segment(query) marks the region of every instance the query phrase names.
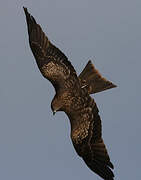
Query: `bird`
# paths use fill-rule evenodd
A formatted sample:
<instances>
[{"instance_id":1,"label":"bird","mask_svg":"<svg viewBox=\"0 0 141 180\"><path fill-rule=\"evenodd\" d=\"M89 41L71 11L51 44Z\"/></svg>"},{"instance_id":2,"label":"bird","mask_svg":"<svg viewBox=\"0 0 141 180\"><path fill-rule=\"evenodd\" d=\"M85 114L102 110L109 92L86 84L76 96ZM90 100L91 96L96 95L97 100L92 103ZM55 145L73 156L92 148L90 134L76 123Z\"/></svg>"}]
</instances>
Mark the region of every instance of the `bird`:
<instances>
[{"instance_id":1,"label":"bird","mask_svg":"<svg viewBox=\"0 0 141 180\"><path fill-rule=\"evenodd\" d=\"M29 13L27 8L23 7L25 13L30 47L39 69L41 73L44 77L50 81L55 89L55 95L51 103L51 108L54 115L58 111L62 111L66 113L70 121L71 132L70 134L73 145L77 153L84 161L89 168L95 173L105 180L114 180L114 175L113 171L114 167L111 161L106 147L103 140L102 133L102 125L100 116L98 108L95 101L90 95L93 94L104 91L111 88L115 88L116 85L102 76L93 64L91 60L89 60L82 72L78 76L73 66L64 53L60 49L53 45L43 31L40 25L36 21L34 17Z\"/></svg>"}]
</instances>

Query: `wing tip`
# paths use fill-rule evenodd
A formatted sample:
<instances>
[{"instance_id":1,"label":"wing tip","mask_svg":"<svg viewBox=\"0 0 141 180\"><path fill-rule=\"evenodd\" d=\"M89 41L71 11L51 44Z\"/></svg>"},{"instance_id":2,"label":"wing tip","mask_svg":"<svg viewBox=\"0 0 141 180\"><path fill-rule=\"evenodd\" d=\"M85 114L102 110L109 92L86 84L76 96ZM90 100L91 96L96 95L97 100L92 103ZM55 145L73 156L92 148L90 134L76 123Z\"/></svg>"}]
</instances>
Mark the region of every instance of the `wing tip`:
<instances>
[{"instance_id":1,"label":"wing tip","mask_svg":"<svg viewBox=\"0 0 141 180\"><path fill-rule=\"evenodd\" d=\"M109 161L108 166L112 169L114 169L114 166L111 161L110 163Z\"/></svg>"},{"instance_id":2,"label":"wing tip","mask_svg":"<svg viewBox=\"0 0 141 180\"><path fill-rule=\"evenodd\" d=\"M26 18L27 25L28 29L28 33L30 34L34 26L35 27L37 24L35 18L29 13L27 8L23 6L23 8Z\"/></svg>"},{"instance_id":3,"label":"wing tip","mask_svg":"<svg viewBox=\"0 0 141 180\"><path fill-rule=\"evenodd\" d=\"M27 8L23 6L24 11L27 11Z\"/></svg>"},{"instance_id":4,"label":"wing tip","mask_svg":"<svg viewBox=\"0 0 141 180\"><path fill-rule=\"evenodd\" d=\"M23 6L23 9L26 15L29 14L28 11L28 9L27 8Z\"/></svg>"},{"instance_id":5,"label":"wing tip","mask_svg":"<svg viewBox=\"0 0 141 180\"><path fill-rule=\"evenodd\" d=\"M99 161L95 160L96 161L89 162L83 158L88 167L95 173L105 180L114 180L115 175L114 174L112 170L108 167L109 165L108 166L104 165L102 165Z\"/></svg>"},{"instance_id":6,"label":"wing tip","mask_svg":"<svg viewBox=\"0 0 141 180\"><path fill-rule=\"evenodd\" d=\"M32 23L36 24L36 21L34 17L29 13L27 8L23 6L24 11L26 16L27 21L29 21L29 19Z\"/></svg>"}]
</instances>

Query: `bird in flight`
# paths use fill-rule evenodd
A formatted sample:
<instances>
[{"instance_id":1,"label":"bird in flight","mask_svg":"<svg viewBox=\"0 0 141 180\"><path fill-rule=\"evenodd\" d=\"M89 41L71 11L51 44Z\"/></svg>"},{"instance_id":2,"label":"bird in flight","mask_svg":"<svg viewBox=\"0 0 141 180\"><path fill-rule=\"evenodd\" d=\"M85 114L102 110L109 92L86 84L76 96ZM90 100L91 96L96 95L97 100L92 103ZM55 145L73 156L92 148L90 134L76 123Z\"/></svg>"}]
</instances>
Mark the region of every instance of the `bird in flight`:
<instances>
[{"instance_id":1,"label":"bird in flight","mask_svg":"<svg viewBox=\"0 0 141 180\"><path fill-rule=\"evenodd\" d=\"M71 138L75 149L77 153L84 161L90 169L101 177L105 180L114 180L114 175L112 171L114 167L110 160L107 150L102 137L102 129L101 120L99 115L99 111L96 104L94 100L89 94L97 93L111 88L117 87L113 83L104 78L94 66L90 60L78 77L74 68L66 56L56 47L50 42L48 38L43 31L39 24L37 24L33 16L29 14L28 10L24 6L24 10L26 17L27 27L28 31L30 47L35 58L38 67L43 76L51 82L55 89L56 93L51 103L51 107L53 114L59 111L64 111L70 119L71 129Z\"/></svg>"}]
</instances>

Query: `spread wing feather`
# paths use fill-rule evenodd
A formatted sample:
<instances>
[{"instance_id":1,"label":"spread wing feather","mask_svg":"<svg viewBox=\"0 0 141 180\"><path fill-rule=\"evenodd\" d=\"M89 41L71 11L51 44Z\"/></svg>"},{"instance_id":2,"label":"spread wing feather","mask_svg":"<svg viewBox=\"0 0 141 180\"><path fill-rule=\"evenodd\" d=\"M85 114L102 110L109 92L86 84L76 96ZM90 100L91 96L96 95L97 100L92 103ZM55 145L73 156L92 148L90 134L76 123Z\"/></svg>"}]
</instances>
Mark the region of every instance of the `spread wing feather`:
<instances>
[{"instance_id":1,"label":"spread wing feather","mask_svg":"<svg viewBox=\"0 0 141 180\"><path fill-rule=\"evenodd\" d=\"M102 133L101 120L99 115L97 106L93 99L89 96L88 96L86 101L86 96L85 95L85 100L82 102L86 102L82 104L81 103L81 108L77 111L75 113L73 112L68 115L71 123L71 136L73 144L78 155L82 157L85 162L90 169L106 180L113 180L114 176L113 171L109 168L114 168L112 163L111 162L105 145L102 138Z\"/></svg>"},{"instance_id":2,"label":"spread wing feather","mask_svg":"<svg viewBox=\"0 0 141 180\"><path fill-rule=\"evenodd\" d=\"M31 16L28 12L27 8L24 8L24 12L25 12L28 30L29 39L29 43L33 54L36 60L38 66L40 70L44 77L50 80L54 86L57 91L58 86L59 87L65 86L66 82L66 77L68 77L68 80L71 80L71 84L72 86L72 81L74 85L76 80L77 82L78 80L75 69L73 67L70 62L64 54L63 52L62 52L56 47L51 43L43 31L39 24L36 23L36 21L33 16ZM59 78L55 78L56 77L57 77ZM54 75L53 73L54 71Z\"/></svg>"}]
</instances>

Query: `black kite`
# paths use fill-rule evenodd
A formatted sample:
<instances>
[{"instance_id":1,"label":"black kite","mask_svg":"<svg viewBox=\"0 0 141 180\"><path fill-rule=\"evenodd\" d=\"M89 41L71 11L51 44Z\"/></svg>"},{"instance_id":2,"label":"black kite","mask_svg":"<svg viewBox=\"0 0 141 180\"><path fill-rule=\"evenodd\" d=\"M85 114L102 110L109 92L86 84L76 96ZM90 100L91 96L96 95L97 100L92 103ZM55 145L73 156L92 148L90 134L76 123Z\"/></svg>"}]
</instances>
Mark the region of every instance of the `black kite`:
<instances>
[{"instance_id":1,"label":"black kite","mask_svg":"<svg viewBox=\"0 0 141 180\"><path fill-rule=\"evenodd\" d=\"M50 42L45 34L42 30L39 24L37 24L33 16L28 13L27 8L24 8L27 23L29 39L29 43L34 56L36 60L38 66L43 76L49 80L53 85L56 91L56 93L52 101L51 106L53 112L60 111L64 111L70 119L71 129L71 138L75 149L79 156L82 157L85 162L90 169L106 180L113 180L114 176L111 167L113 170L113 165L110 160L108 153L102 138L102 133L101 120L99 115L97 106L93 98L89 95L95 93L111 88L116 87L113 83L109 81L102 77L100 73L95 68L93 64L89 61L84 69L78 77L74 68L63 53Z\"/></svg>"}]
</instances>

